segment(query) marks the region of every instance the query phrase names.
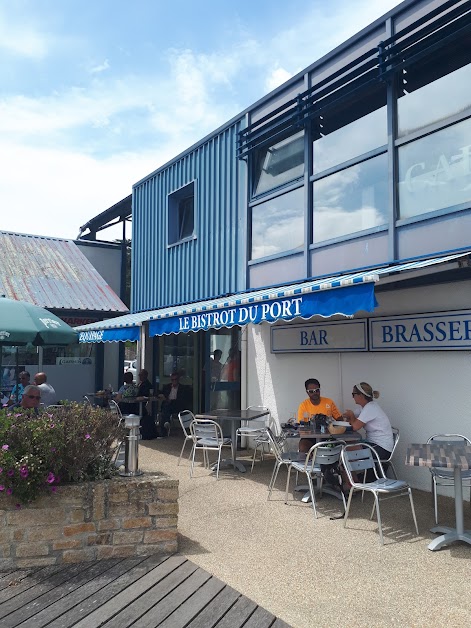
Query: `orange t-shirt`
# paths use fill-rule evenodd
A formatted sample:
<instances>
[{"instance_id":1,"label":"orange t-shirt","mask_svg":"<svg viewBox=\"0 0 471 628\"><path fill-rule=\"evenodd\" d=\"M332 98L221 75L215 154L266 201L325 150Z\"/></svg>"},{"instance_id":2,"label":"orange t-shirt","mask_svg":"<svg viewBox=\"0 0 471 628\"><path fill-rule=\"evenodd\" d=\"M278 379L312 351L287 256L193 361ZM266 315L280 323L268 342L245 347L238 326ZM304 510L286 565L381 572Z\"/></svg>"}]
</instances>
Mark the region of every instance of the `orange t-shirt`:
<instances>
[{"instance_id":1,"label":"orange t-shirt","mask_svg":"<svg viewBox=\"0 0 471 628\"><path fill-rule=\"evenodd\" d=\"M297 418L298 422L305 420L304 415L306 412L309 418L313 415L318 414L324 414L336 420L343 416L331 399L323 397L320 397L320 401L318 405L314 405L309 398L304 400L298 407Z\"/></svg>"}]
</instances>

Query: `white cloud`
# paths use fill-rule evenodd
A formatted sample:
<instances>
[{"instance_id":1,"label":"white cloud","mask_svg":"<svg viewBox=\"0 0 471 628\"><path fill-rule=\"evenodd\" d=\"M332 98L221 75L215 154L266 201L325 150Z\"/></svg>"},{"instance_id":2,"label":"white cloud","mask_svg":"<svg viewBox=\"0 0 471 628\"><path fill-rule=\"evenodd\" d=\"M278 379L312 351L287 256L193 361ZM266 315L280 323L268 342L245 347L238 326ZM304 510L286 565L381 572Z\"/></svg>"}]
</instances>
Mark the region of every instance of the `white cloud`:
<instances>
[{"instance_id":1,"label":"white cloud","mask_svg":"<svg viewBox=\"0 0 471 628\"><path fill-rule=\"evenodd\" d=\"M103 63L93 66L90 69L90 73L93 74L100 73L110 68L110 65L108 59L105 59Z\"/></svg>"},{"instance_id":2,"label":"white cloud","mask_svg":"<svg viewBox=\"0 0 471 628\"><path fill-rule=\"evenodd\" d=\"M46 33L43 33L33 26L23 21L16 24L6 18L0 14L0 48L11 54L24 57L35 58L43 58L48 53L48 38Z\"/></svg>"},{"instance_id":3,"label":"white cloud","mask_svg":"<svg viewBox=\"0 0 471 628\"><path fill-rule=\"evenodd\" d=\"M294 75L283 68L277 67L271 73L265 80L265 88L267 92L271 91L281 85Z\"/></svg>"}]
</instances>

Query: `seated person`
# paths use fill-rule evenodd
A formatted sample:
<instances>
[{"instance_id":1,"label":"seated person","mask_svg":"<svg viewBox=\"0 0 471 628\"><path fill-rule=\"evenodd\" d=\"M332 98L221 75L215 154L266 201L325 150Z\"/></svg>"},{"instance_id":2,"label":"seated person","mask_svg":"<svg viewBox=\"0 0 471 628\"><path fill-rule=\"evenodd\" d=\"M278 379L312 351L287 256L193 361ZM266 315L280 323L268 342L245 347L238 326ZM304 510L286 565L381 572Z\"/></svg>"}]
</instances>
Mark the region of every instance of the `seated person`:
<instances>
[{"instance_id":1,"label":"seated person","mask_svg":"<svg viewBox=\"0 0 471 628\"><path fill-rule=\"evenodd\" d=\"M366 382L362 382L353 386L352 396L358 407L353 411L348 409L342 414L350 423L354 430L365 429L366 435L365 442L373 447L377 452L380 459L384 460L390 457L394 444L394 437L389 419L381 407L375 400L379 395L379 391L373 391L372 387ZM369 482L376 479L373 469L368 469L366 479ZM388 465L383 463L383 468L386 473Z\"/></svg>"},{"instance_id":2,"label":"seated person","mask_svg":"<svg viewBox=\"0 0 471 628\"><path fill-rule=\"evenodd\" d=\"M134 400L138 395L138 387L134 384L132 372L128 371L124 373L123 384L119 389L115 398L122 413L125 414L139 414L139 403Z\"/></svg>"},{"instance_id":3,"label":"seated person","mask_svg":"<svg viewBox=\"0 0 471 628\"><path fill-rule=\"evenodd\" d=\"M192 403L192 391L191 387L180 383L180 373L174 371L170 377L170 384L165 385L158 395L159 399L162 401L160 413L159 430L161 437L167 436L170 428L170 419L172 414L176 414L184 410L191 409Z\"/></svg>"},{"instance_id":4,"label":"seated person","mask_svg":"<svg viewBox=\"0 0 471 628\"><path fill-rule=\"evenodd\" d=\"M39 407L41 396L41 390L38 386L34 385L27 385L24 389L21 402L16 403L9 408L11 410L17 410L21 411L24 410L29 411L37 416L39 413Z\"/></svg>"},{"instance_id":5,"label":"seated person","mask_svg":"<svg viewBox=\"0 0 471 628\"><path fill-rule=\"evenodd\" d=\"M19 372L19 384L15 384L12 389L7 403L9 407L17 403L21 402L24 388L30 384L30 373L26 371Z\"/></svg>"},{"instance_id":6,"label":"seated person","mask_svg":"<svg viewBox=\"0 0 471 628\"><path fill-rule=\"evenodd\" d=\"M147 440L153 439L157 437L157 429L153 417L149 413L147 409L147 404L142 403L142 415L140 423L140 428L142 439ZM141 369L138 375L139 379L138 392L138 397L148 397L151 395L152 385L148 378L148 371L145 369Z\"/></svg>"},{"instance_id":7,"label":"seated person","mask_svg":"<svg viewBox=\"0 0 471 628\"><path fill-rule=\"evenodd\" d=\"M321 397L320 392L320 382L316 379L310 378L305 381L305 386L308 397L298 406L297 418L298 422L305 420L305 417L310 417L316 414L322 414L331 417L335 420L341 419L342 415L332 400L326 397ZM300 439L299 452L307 453L312 446L316 441L312 439Z\"/></svg>"},{"instance_id":8,"label":"seated person","mask_svg":"<svg viewBox=\"0 0 471 628\"><path fill-rule=\"evenodd\" d=\"M43 372L38 372L34 377L34 384L40 388L41 394L41 404L46 407L50 405L54 405L58 402L56 391L51 385L47 383L47 375Z\"/></svg>"}]
</instances>

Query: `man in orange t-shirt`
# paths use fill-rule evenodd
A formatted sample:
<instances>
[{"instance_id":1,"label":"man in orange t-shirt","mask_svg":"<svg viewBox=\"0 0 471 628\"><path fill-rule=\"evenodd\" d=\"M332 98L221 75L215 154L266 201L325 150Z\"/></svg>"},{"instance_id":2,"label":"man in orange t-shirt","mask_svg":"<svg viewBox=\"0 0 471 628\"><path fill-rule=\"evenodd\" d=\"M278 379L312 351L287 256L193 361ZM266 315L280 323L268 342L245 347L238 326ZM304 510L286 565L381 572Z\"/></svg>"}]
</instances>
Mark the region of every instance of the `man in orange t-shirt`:
<instances>
[{"instance_id":1,"label":"man in orange t-shirt","mask_svg":"<svg viewBox=\"0 0 471 628\"><path fill-rule=\"evenodd\" d=\"M332 400L326 397L321 397L320 392L320 384L318 380L312 378L305 381L305 386L308 397L298 406L297 418L298 422L308 420L312 415L319 414L324 414L336 420L341 419L342 415ZM300 439L299 452L306 453L315 442L313 439Z\"/></svg>"}]
</instances>

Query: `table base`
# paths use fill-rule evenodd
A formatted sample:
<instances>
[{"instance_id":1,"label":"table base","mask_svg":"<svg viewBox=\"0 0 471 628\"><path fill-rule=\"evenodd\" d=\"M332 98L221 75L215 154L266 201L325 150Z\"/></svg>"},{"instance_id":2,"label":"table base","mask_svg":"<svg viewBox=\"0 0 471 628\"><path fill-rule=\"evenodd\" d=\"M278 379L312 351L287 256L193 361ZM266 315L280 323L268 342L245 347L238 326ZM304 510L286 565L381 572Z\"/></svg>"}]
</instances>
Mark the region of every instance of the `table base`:
<instances>
[{"instance_id":1,"label":"table base","mask_svg":"<svg viewBox=\"0 0 471 628\"><path fill-rule=\"evenodd\" d=\"M220 468L227 468L232 467L244 474L246 471L244 464L237 460L229 459L224 459L220 461ZM216 471L217 467L217 463L213 463L210 467L212 471Z\"/></svg>"},{"instance_id":2,"label":"table base","mask_svg":"<svg viewBox=\"0 0 471 628\"><path fill-rule=\"evenodd\" d=\"M302 497L301 501L305 503L310 503L311 499L311 496L309 491L309 487L306 485L297 485L294 490L297 492L301 492L301 491L305 492L304 496ZM341 491L337 491L329 486L322 486L322 494L326 493L335 497L341 501L343 501ZM316 494L320 493L320 489L317 487L315 487Z\"/></svg>"},{"instance_id":3,"label":"table base","mask_svg":"<svg viewBox=\"0 0 471 628\"><path fill-rule=\"evenodd\" d=\"M471 530L464 530L461 534L454 528L446 526L437 526L431 529L431 533L439 533L442 535L435 539L428 545L428 549L432 551L438 550L447 545L457 541L462 541L471 544Z\"/></svg>"}]
</instances>

